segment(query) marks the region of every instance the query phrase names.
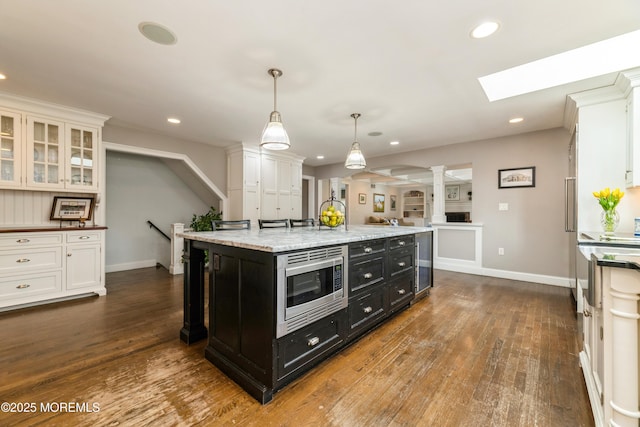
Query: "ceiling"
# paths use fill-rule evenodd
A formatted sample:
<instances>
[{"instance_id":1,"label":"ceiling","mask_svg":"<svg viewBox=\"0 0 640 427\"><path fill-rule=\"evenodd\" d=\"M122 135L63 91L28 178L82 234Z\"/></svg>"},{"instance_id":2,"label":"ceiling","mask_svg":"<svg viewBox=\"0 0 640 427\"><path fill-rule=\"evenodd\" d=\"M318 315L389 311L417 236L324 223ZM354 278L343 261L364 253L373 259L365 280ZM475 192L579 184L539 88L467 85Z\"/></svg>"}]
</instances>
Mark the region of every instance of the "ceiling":
<instances>
[{"instance_id":1,"label":"ceiling","mask_svg":"<svg viewBox=\"0 0 640 427\"><path fill-rule=\"evenodd\" d=\"M639 29L640 3L636 0L539 0L535 2L496 0L403 1L359 0L327 0L315 3L296 0L189 1L145 0L0 0L0 72L8 76L0 85L0 91L31 97L109 115L111 124L137 128L222 147L239 142L256 143L273 107L273 81L266 71L275 66L284 72L278 83L278 108L293 145L290 150L306 158L305 163L314 166L343 162L355 134L351 113L359 112L358 135L365 158L562 126L566 94L612 84L616 73L490 103L477 80L482 76ZM178 37L175 45L159 45L140 35L138 24L151 21L166 26ZM499 32L485 39L473 39L468 35L473 27L488 18L501 22ZM183 121L175 126L165 121L171 115ZM508 119L522 115L524 122L510 125ZM393 139L401 144L389 146Z\"/></svg>"}]
</instances>

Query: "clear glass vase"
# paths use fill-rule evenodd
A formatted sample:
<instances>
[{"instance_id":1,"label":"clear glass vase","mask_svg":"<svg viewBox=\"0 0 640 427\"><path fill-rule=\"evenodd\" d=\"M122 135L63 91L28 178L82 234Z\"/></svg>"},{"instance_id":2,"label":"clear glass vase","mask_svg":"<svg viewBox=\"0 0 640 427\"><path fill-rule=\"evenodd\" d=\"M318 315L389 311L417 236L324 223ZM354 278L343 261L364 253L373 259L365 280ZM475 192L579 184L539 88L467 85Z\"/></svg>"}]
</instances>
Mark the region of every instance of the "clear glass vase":
<instances>
[{"instance_id":1,"label":"clear glass vase","mask_svg":"<svg viewBox=\"0 0 640 427\"><path fill-rule=\"evenodd\" d=\"M609 210L603 210L601 214L601 224L605 235L610 235L614 233L619 223L620 219L618 212L614 209Z\"/></svg>"}]
</instances>

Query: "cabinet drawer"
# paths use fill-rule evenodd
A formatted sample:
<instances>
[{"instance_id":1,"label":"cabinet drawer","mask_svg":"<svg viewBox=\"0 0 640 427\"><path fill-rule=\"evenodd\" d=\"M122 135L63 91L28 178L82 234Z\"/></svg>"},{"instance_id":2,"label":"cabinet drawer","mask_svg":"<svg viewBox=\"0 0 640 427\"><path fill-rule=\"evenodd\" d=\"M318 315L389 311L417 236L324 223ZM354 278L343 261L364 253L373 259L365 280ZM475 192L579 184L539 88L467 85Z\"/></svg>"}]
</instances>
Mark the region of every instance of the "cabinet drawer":
<instances>
[{"instance_id":1,"label":"cabinet drawer","mask_svg":"<svg viewBox=\"0 0 640 427\"><path fill-rule=\"evenodd\" d=\"M396 278L388 284L387 289L388 289L389 297L390 311L393 311L409 303L414 298L414 285L415 279L413 274L409 273L405 273L405 274Z\"/></svg>"},{"instance_id":2,"label":"cabinet drawer","mask_svg":"<svg viewBox=\"0 0 640 427\"><path fill-rule=\"evenodd\" d=\"M28 250L16 251L12 251L6 250L0 251L0 274L5 273L10 273L26 271L49 269L58 269L62 268L62 259L61 255L62 251L62 247L56 247L52 248L36 248Z\"/></svg>"},{"instance_id":3,"label":"cabinet drawer","mask_svg":"<svg viewBox=\"0 0 640 427\"><path fill-rule=\"evenodd\" d=\"M45 294L55 294L61 292L61 271L55 271L53 272L46 272L33 274L14 276L9 276L0 278L0 305L11 305L9 304L2 304L3 300L12 300L33 297Z\"/></svg>"},{"instance_id":4,"label":"cabinet drawer","mask_svg":"<svg viewBox=\"0 0 640 427\"><path fill-rule=\"evenodd\" d=\"M349 313L350 335L353 335L367 328L374 323L385 316L384 305L384 288L380 287L357 297L350 298L348 309Z\"/></svg>"},{"instance_id":5,"label":"cabinet drawer","mask_svg":"<svg viewBox=\"0 0 640 427\"><path fill-rule=\"evenodd\" d=\"M394 276L406 271L413 270L414 262L414 256L413 247L409 250L399 250L393 251L389 259L390 265L389 267L391 276Z\"/></svg>"},{"instance_id":6,"label":"cabinet drawer","mask_svg":"<svg viewBox=\"0 0 640 427\"><path fill-rule=\"evenodd\" d=\"M349 265L349 287L350 293L356 292L362 289L380 282L384 280L384 267L385 261L383 256L377 256L373 257L368 257L354 261L351 261Z\"/></svg>"},{"instance_id":7,"label":"cabinet drawer","mask_svg":"<svg viewBox=\"0 0 640 427\"><path fill-rule=\"evenodd\" d=\"M349 257L353 258L385 252L385 239L380 240L375 240L353 243L349 245Z\"/></svg>"},{"instance_id":8,"label":"cabinet drawer","mask_svg":"<svg viewBox=\"0 0 640 427\"><path fill-rule=\"evenodd\" d=\"M344 332L346 321L346 316L345 309L341 311L317 321L298 331L289 334L283 337L278 340L278 378L279 380L306 365L316 360L321 356L333 350L343 342Z\"/></svg>"},{"instance_id":9,"label":"cabinet drawer","mask_svg":"<svg viewBox=\"0 0 640 427\"><path fill-rule=\"evenodd\" d=\"M414 246L414 235L408 235L395 237L389 239L389 249L392 250L398 248L408 248Z\"/></svg>"},{"instance_id":10,"label":"cabinet drawer","mask_svg":"<svg viewBox=\"0 0 640 427\"><path fill-rule=\"evenodd\" d=\"M29 247L47 245L51 245L62 244L62 233L21 233L19 234L6 234L4 235L0 234L0 249Z\"/></svg>"},{"instance_id":11,"label":"cabinet drawer","mask_svg":"<svg viewBox=\"0 0 640 427\"><path fill-rule=\"evenodd\" d=\"M99 242L101 239L101 233L98 231L88 231L84 232L71 232L67 234L66 239L67 243L76 243Z\"/></svg>"}]
</instances>

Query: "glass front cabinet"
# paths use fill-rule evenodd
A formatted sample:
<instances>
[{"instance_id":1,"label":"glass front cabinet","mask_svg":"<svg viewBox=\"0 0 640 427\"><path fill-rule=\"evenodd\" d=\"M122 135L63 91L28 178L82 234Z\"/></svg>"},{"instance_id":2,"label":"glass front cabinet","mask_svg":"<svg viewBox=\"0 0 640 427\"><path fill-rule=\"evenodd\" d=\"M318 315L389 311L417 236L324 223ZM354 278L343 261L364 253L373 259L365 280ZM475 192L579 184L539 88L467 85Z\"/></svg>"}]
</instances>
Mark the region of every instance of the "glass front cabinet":
<instances>
[{"instance_id":1,"label":"glass front cabinet","mask_svg":"<svg viewBox=\"0 0 640 427\"><path fill-rule=\"evenodd\" d=\"M20 187L22 184L21 180L22 174L22 165L21 114L4 111L0 111L0 186L5 187Z\"/></svg>"}]
</instances>

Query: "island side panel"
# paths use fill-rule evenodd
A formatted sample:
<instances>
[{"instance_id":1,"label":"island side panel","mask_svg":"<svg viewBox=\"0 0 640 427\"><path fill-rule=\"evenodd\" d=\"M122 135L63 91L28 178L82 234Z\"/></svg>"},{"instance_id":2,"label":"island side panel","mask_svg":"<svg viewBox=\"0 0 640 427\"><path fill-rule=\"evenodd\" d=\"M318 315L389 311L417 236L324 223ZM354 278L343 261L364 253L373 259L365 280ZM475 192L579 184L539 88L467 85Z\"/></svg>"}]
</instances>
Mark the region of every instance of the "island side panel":
<instances>
[{"instance_id":1,"label":"island side panel","mask_svg":"<svg viewBox=\"0 0 640 427\"><path fill-rule=\"evenodd\" d=\"M183 310L183 326L180 332L180 339L187 344L191 344L202 339L207 337L207 331L204 320L204 309L205 259L205 250L206 246L192 240L185 240L183 258L185 266L184 270L183 283L184 303Z\"/></svg>"},{"instance_id":2,"label":"island side panel","mask_svg":"<svg viewBox=\"0 0 640 427\"><path fill-rule=\"evenodd\" d=\"M211 250L212 267L209 292L209 340L205 352L206 358L237 382L259 401L263 402L271 400L274 384L275 288L275 256L271 253L213 244Z\"/></svg>"}]
</instances>

